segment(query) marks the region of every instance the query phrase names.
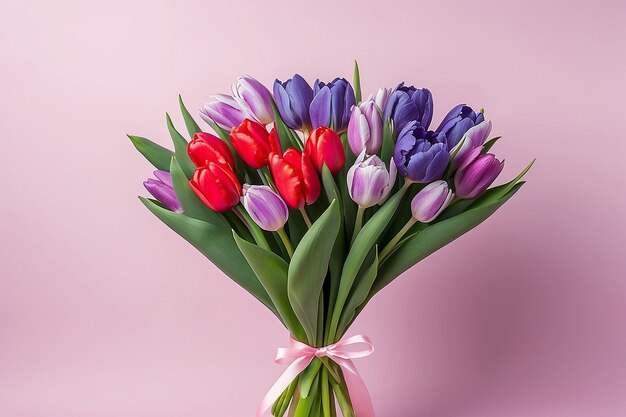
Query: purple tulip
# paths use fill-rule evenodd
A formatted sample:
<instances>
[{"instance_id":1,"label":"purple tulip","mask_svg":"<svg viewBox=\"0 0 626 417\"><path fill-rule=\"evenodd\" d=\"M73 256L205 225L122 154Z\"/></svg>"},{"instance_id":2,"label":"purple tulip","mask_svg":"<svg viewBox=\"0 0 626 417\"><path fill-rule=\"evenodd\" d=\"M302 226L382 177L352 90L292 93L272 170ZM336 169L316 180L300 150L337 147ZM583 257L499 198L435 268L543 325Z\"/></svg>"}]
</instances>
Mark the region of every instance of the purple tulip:
<instances>
[{"instance_id":1,"label":"purple tulip","mask_svg":"<svg viewBox=\"0 0 626 417\"><path fill-rule=\"evenodd\" d=\"M449 205L453 198L453 193L450 189L446 181L440 180L431 183L418 192L411 202L411 208L413 217L417 220L423 223L428 223L432 221Z\"/></svg>"},{"instance_id":2,"label":"purple tulip","mask_svg":"<svg viewBox=\"0 0 626 417\"><path fill-rule=\"evenodd\" d=\"M331 82L326 84L317 80L314 85L314 97L310 105L310 116L313 129L321 126L330 127L337 132L345 131L347 127L350 114L350 110L355 104L355 94L352 86L345 78L336 78Z\"/></svg>"},{"instance_id":3,"label":"purple tulip","mask_svg":"<svg viewBox=\"0 0 626 417\"><path fill-rule=\"evenodd\" d=\"M368 99L368 101L374 101L375 103L378 107L381 112L384 112L386 105L387 102L389 97L390 91L388 88L382 87L374 94L371 94Z\"/></svg>"},{"instance_id":4,"label":"purple tulip","mask_svg":"<svg viewBox=\"0 0 626 417\"><path fill-rule=\"evenodd\" d=\"M474 198L485 191L494 181L502 171L504 166L504 161L500 162L493 154L485 154L478 157L464 169L457 172L454 179L456 194L460 199L469 199Z\"/></svg>"},{"instance_id":5,"label":"purple tulip","mask_svg":"<svg viewBox=\"0 0 626 417\"><path fill-rule=\"evenodd\" d=\"M313 96L313 90L304 78L298 74L295 74L292 79L283 82L275 80L273 88L275 102L279 113L286 125L293 129L299 130L302 129L311 130L311 122L309 114L309 109Z\"/></svg>"},{"instance_id":6,"label":"purple tulip","mask_svg":"<svg viewBox=\"0 0 626 417\"><path fill-rule=\"evenodd\" d=\"M470 164L481 152L482 146L486 141L491 131L492 126L490 121L483 121L467 131L460 142L449 152L453 153L456 152L454 159L456 169L461 170Z\"/></svg>"},{"instance_id":7,"label":"purple tulip","mask_svg":"<svg viewBox=\"0 0 626 417\"><path fill-rule=\"evenodd\" d=\"M204 105L200 112L201 118L210 124L213 122L223 129L230 131L234 126L238 126L247 117L246 112L242 109L234 98L228 95L222 94L218 94L210 97L210 101Z\"/></svg>"},{"instance_id":8,"label":"purple tulip","mask_svg":"<svg viewBox=\"0 0 626 417\"><path fill-rule=\"evenodd\" d=\"M401 132L409 122L415 121L427 130L431 123L433 111L433 102L431 92L427 89L417 89L412 86L407 87L401 82L390 95L384 110L383 120L386 121L389 117L393 120L396 132Z\"/></svg>"},{"instance_id":9,"label":"purple tulip","mask_svg":"<svg viewBox=\"0 0 626 417\"><path fill-rule=\"evenodd\" d=\"M375 154L380 150L382 143L383 129L381 115L378 106L372 101L366 101L354 107L348 125L348 142L350 147L355 155L359 155L364 149L369 156Z\"/></svg>"},{"instance_id":10,"label":"purple tulip","mask_svg":"<svg viewBox=\"0 0 626 417\"><path fill-rule=\"evenodd\" d=\"M143 183L148 192L167 208L172 211L181 213L183 211L178 201L174 190L170 173L162 170L157 170L153 172L156 179L150 178Z\"/></svg>"},{"instance_id":11,"label":"purple tulip","mask_svg":"<svg viewBox=\"0 0 626 417\"><path fill-rule=\"evenodd\" d=\"M384 202L395 182L396 176L396 168L392 159L388 172L383 161L376 155L370 156L366 158L365 152L361 152L355 163L349 170L347 174L347 178L348 190L351 197L361 208L366 208Z\"/></svg>"},{"instance_id":12,"label":"purple tulip","mask_svg":"<svg viewBox=\"0 0 626 417\"><path fill-rule=\"evenodd\" d=\"M456 106L446 115L436 131L444 133L446 138L449 149L454 148L459 142L465 133L472 127L484 121L484 114L482 111L477 113L470 107L464 104L460 104Z\"/></svg>"},{"instance_id":13,"label":"purple tulip","mask_svg":"<svg viewBox=\"0 0 626 417\"><path fill-rule=\"evenodd\" d=\"M274 122L274 115L272 107L272 102L271 95L268 89L256 79L248 76L238 77L237 82L232 88L233 97L239 105L251 118L256 120L263 124L268 124Z\"/></svg>"},{"instance_id":14,"label":"purple tulip","mask_svg":"<svg viewBox=\"0 0 626 417\"><path fill-rule=\"evenodd\" d=\"M441 179L448 164L449 160L449 155L445 139L445 135L431 131L427 131L417 122L413 121L406 125L399 135L394 150L393 157L399 173L411 182L427 183Z\"/></svg>"},{"instance_id":15,"label":"purple tulip","mask_svg":"<svg viewBox=\"0 0 626 417\"><path fill-rule=\"evenodd\" d=\"M254 185L244 184L243 189L243 195L241 198L241 202L248 213L257 225L264 230L271 231L276 231L282 228L285 224L288 218L288 210L287 206L281 197L268 186L262 185Z\"/></svg>"}]
</instances>

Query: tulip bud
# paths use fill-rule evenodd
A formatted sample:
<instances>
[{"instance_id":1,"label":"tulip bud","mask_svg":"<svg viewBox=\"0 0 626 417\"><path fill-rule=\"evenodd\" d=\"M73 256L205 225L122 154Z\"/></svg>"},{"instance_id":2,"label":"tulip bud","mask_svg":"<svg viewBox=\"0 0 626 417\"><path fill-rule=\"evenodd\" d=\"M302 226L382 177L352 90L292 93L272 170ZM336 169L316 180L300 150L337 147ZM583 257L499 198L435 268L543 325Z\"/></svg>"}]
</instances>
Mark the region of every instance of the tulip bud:
<instances>
[{"instance_id":1,"label":"tulip bud","mask_svg":"<svg viewBox=\"0 0 626 417\"><path fill-rule=\"evenodd\" d=\"M197 132L189 143L187 149L189 157L196 167L206 166L210 161L232 169L234 168L234 163L233 156L227 144L216 136L203 132Z\"/></svg>"},{"instance_id":2,"label":"tulip bud","mask_svg":"<svg viewBox=\"0 0 626 417\"><path fill-rule=\"evenodd\" d=\"M455 174L455 187L456 195L462 199L468 199L475 198L486 190L496 179L503 169L504 165L504 161L500 162L493 154L486 154L478 156L470 165Z\"/></svg>"},{"instance_id":3,"label":"tulip bud","mask_svg":"<svg viewBox=\"0 0 626 417\"><path fill-rule=\"evenodd\" d=\"M440 132L445 134L449 150L453 148L458 144L465 133L472 127L484 121L484 115L482 111L477 113L470 107L464 104L460 104L456 106L445 116L440 125L436 130L436 132Z\"/></svg>"},{"instance_id":4,"label":"tulip bud","mask_svg":"<svg viewBox=\"0 0 626 417\"><path fill-rule=\"evenodd\" d=\"M199 198L209 207L214 211L223 212L228 210L238 204L242 190L241 186L234 172L230 169L210 161L207 165L199 168L195 171L190 182L191 187Z\"/></svg>"},{"instance_id":5,"label":"tulip bud","mask_svg":"<svg viewBox=\"0 0 626 417\"><path fill-rule=\"evenodd\" d=\"M293 148L288 148L282 156L275 153L271 153L269 166L277 189L280 194L288 205L293 208L298 209L302 208L306 204L311 204L316 201L320 194L321 190L320 180L311 161L306 155L299 152Z\"/></svg>"},{"instance_id":6,"label":"tulip bud","mask_svg":"<svg viewBox=\"0 0 626 417\"><path fill-rule=\"evenodd\" d=\"M350 114L350 110L355 103L355 94L352 86L345 78L336 78L331 82L326 84L317 80L314 85L314 96L310 106L310 115L313 128L324 127L332 127L336 131L340 132L344 131L347 127Z\"/></svg>"},{"instance_id":7,"label":"tulip bud","mask_svg":"<svg viewBox=\"0 0 626 417\"><path fill-rule=\"evenodd\" d=\"M288 218L288 210L287 206L281 197L268 186L262 185L253 185L245 184L243 187L243 195L241 198L241 202L251 217L258 226L264 230L271 231L276 231L284 226Z\"/></svg>"},{"instance_id":8,"label":"tulip bud","mask_svg":"<svg viewBox=\"0 0 626 417\"><path fill-rule=\"evenodd\" d=\"M270 138L267 129L262 125L249 119L245 119L239 126L233 128L230 133L229 138L233 146L244 162L254 169L258 169L268 165L268 157L273 148L270 145Z\"/></svg>"},{"instance_id":9,"label":"tulip bud","mask_svg":"<svg viewBox=\"0 0 626 417\"><path fill-rule=\"evenodd\" d=\"M393 119L396 134L404 129L405 126L411 122L415 121L422 127L427 130L432 119L433 111L433 102L431 92L427 89L418 89L412 86L405 86L401 82L390 95L384 110L383 120L385 121L389 118Z\"/></svg>"},{"instance_id":10,"label":"tulip bud","mask_svg":"<svg viewBox=\"0 0 626 417\"><path fill-rule=\"evenodd\" d=\"M239 125L246 117L246 113L241 109L239 105L233 97L223 94L219 94L211 96L210 101L204 105L200 112L201 118L210 124L213 122L223 129L229 130L234 126Z\"/></svg>"},{"instance_id":11,"label":"tulip bud","mask_svg":"<svg viewBox=\"0 0 626 417\"><path fill-rule=\"evenodd\" d=\"M416 194L411 203L412 216L417 220L423 223L428 223L432 221L449 205L453 198L453 192L449 188L447 182L440 180L431 183L426 186Z\"/></svg>"},{"instance_id":12,"label":"tulip bud","mask_svg":"<svg viewBox=\"0 0 626 417\"><path fill-rule=\"evenodd\" d=\"M271 95L268 89L256 79L248 76L238 77L236 84L232 86L233 97L244 111L245 110L249 117L252 117L263 124L268 124L274 122L274 115L271 102Z\"/></svg>"},{"instance_id":13,"label":"tulip bud","mask_svg":"<svg viewBox=\"0 0 626 417\"><path fill-rule=\"evenodd\" d=\"M383 161L376 155L370 156L366 158L364 150L359 156L353 166L348 170L347 177L348 190L351 198L362 208L367 208L383 202L388 195L395 182L396 176L396 168L392 160L390 163L390 169L388 172Z\"/></svg>"},{"instance_id":14,"label":"tulip bud","mask_svg":"<svg viewBox=\"0 0 626 417\"><path fill-rule=\"evenodd\" d=\"M445 141L445 135L430 131L426 131L421 125L414 121L406 125L399 135L394 150L393 157L399 173L411 182L426 183L441 179L449 162L449 155Z\"/></svg>"},{"instance_id":15,"label":"tulip bud","mask_svg":"<svg viewBox=\"0 0 626 417\"><path fill-rule=\"evenodd\" d=\"M382 141L383 131L381 115L377 106L374 102L370 100L362 103L354 107L348 125L348 142L352 151L355 155L359 155L364 149L368 155L376 154L380 149L382 145Z\"/></svg>"},{"instance_id":16,"label":"tulip bud","mask_svg":"<svg viewBox=\"0 0 626 417\"><path fill-rule=\"evenodd\" d=\"M389 96L390 92L388 88L382 87L375 93L369 96L368 101L374 101L380 111L384 112Z\"/></svg>"},{"instance_id":17,"label":"tulip bud","mask_svg":"<svg viewBox=\"0 0 626 417\"><path fill-rule=\"evenodd\" d=\"M454 159L456 169L461 170L471 163L475 158L479 156L483 146L491 131L491 121L484 121L469 129L466 133L465 133L461 141L452 149L451 154L456 152Z\"/></svg>"},{"instance_id":18,"label":"tulip bud","mask_svg":"<svg viewBox=\"0 0 626 417\"><path fill-rule=\"evenodd\" d=\"M143 183L148 192L167 208L172 211L177 212L181 212L183 211L178 201L174 190L170 173L162 170L157 170L153 172L156 179L150 178Z\"/></svg>"},{"instance_id":19,"label":"tulip bud","mask_svg":"<svg viewBox=\"0 0 626 417\"><path fill-rule=\"evenodd\" d=\"M304 153L310 157L313 164L320 173L325 163L333 175L337 173L344 167L346 156L339 135L331 129L324 127L320 127L312 131L306 142Z\"/></svg>"},{"instance_id":20,"label":"tulip bud","mask_svg":"<svg viewBox=\"0 0 626 417\"><path fill-rule=\"evenodd\" d=\"M298 74L295 74L293 78L283 82L275 80L273 88L275 104L280 115L285 124L293 129L311 129L311 122L309 113L309 109L313 96L313 90L306 80Z\"/></svg>"}]
</instances>

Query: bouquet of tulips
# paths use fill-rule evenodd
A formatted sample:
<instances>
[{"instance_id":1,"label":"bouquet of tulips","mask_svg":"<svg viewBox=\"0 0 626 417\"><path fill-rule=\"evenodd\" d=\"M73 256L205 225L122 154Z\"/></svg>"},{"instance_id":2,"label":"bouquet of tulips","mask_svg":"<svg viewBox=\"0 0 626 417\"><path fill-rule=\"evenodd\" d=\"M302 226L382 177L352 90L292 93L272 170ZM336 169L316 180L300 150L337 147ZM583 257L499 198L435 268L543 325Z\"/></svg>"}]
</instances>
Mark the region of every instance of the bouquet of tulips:
<instances>
[{"instance_id":1,"label":"bouquet of tulips","mask_svg":"<svg viewBox=\"0 0 626 417\"><path fill-rule=\"evenodd\" d=\"M253 77L239 77L230 95L215 95L199 112L215 134L203 132L179 99L190 142L166 119L174 150L170 150L142 137L130 136L132 143L156 169L154 178L143 183L154 199L140 198L147 208L271 311L291 334L290 346L279 350L275 361L289 366L259 405L258 416L270 411L275 416L291 415L300 417L337 416L336 405L344 417L373 417L373 410L369 394L352 361L374 351L370 340L364 335L343 336L368 301L407 269L488 218L523 185L521 179L532 163L510 182L489 189L505 165L489 151L500 137L490 137L492 126L483 113L463 104L454 107L432 131L433 101L430 91L400 84L393 89L382 88L362 101L358 67L355 63L353 84L342 78L310 84L298 74L284 82L275 80L272 93Z\"/></svg>"}]
</instances>

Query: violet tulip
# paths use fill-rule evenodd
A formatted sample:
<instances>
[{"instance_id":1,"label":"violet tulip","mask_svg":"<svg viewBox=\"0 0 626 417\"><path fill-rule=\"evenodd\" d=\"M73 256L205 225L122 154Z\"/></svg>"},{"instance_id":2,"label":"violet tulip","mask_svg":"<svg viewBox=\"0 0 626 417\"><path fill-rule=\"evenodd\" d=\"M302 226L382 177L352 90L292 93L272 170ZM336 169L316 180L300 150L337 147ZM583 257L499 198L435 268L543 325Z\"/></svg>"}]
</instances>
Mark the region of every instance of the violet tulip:
<instances>
[{"instance_id":1,"label":"violet tulip","mask_svg":"<svg viewBox=\"0 0 626 417\"><path fill-rule=\"evenodd\" d=\"M230 131L231 128L240 124L246 117L246 112L242 109L234 98L228 95L222 94L218 94L210 97L210 101L204 105L200 111L201 118L210 124L213 123L217 124L221 128Z\"/></svg>"},{"instance_id":2,"label":"violet tulip","mask_svg":"<svg viewBox=\"0 0 626 417\"><path fill-rule=\"evenodd\" d=\"M504 165L504 161L500 162L493 154L485 154L478 157L464 169L457 172L455 176L455 189L457 197L463 199L468 199L475 198L486 190L496 179L503 169Z\"/></svg>"},{"instance_id":3,"label":"violet tulip","mask_svg":"<svg viewBox=\"0 0 626 417\"><path fill-rule=\"evenodd\" d=\"M420 125L414 121L406 125L399 135L394 150L393 157L399 173L409 181L421 183L428 183L442 178L449 161L449 155L445 139L445 135L431 131L427 131Z\"/></svg>"},{"instance_id":4,"label":"violet tulip","mask_svg":"<svg viewBox=\"0 0 626 417\"><path fill-rule=\"evenodd\" d=\"M373 101L369 100L354 107L348 125L348 142L353 154L358 155L364 150L369 155L377 154L382 145L383 129L381 115L378 107Z\"/></svg>"},{"instance_id":5,"label":"violet tulip","mask_svg":"<svg viewBox=\"0 0 626 417\"><path fill-rule=\"evenodd\" d=\"M418 89L412 86L405 86L401 82L390 95L384 109L383 120L385 121L390 118L393 120L396 133L401 131L410 122L415 121L425 129L427 130L431 123L433 112L433 102L431 92L427 89Z\"/></svg>"},{"instance_id":6,"label":"violet tulip","mask_svg":"<svg viewBox=\"0 0 626 417\"><path fill-rule=\"evenodd\" d=\"M314 84L314 96L310 106L310 116L313 129L320 127L330 127L337 132L341 132L346 130L350 116L350 110L355 104L355 94L352 86L345 78L335 78L334 80L326 84L317 80Z\"/></svg>"},{"instance_id":7,"label":"violet tulip","mask_svg":"<svg viewBox=\"0 0 626 417\"><path fill-rule=\"evenodd\" d=\"M348 190L351 198L362 208L367 208L384 202L395 182L396 176L396 168L393 159L390 163L390 168L388 172L384 162L376 155L366 157L364 150L359 156L353 166L348 170L347 177Z\"/></svg>"},{"instance_id":8,"label":"violet tulip","mask_svg":"<svg viewBox=\"0 0 626 417\"><path fill-rule=\"evenodd\" d=\"M441 180L430 183L416 194L411 203L412 214L413 218L423 223L428 223L432 221L449 205L453 198L453 193L450 189L446 181Z\"/></svg>"},{"instance_id":9,"label":"violet tulip","mask_svg":"<svg viewBox=\"0 0 626 417\"><path fill-rule=\"evenodd\" d=\"M309 113L309 109L313 96L313 90L304 78L298 74L295 74L292 79L283 82L275 80L273 88L274 98L278 112L286 125L293 129L300 130L311 130L311 122Z\"/></svg>"},{"instance_id":10,"label":"violet tulip","mask_svg":"<svg viewBox=\"0 0 626 417\"><path fill-rule=\"evenodd\" d=\"M471 163L481 152L483 144L485 143L491 131L492 126L490 121L484 121L469 129L466 133L465 133L461 141L457 144L455 148L451 150L451 154L455 154L454 158L455 168L461 170Z\"/></svg>"},{"instance_id":11,"label":"violet tulip","mask_svg":"<svg viewBox=\"0 0 626 417\"><path fill-rule=\"evenodd\" d=\"M484 121L484 112L476 112L470 107L464 104L460 104L456 106L446 115L436 131L444 133L446 138L449 149L453 148L458 144L465 133L472 127Z\"/></svg>"},{"instance_id":12,"label":"violet tulip","mask_svg":"<svg viewBox=\"0 0 626 417\"><path fill-rule=\"evenodd\" d=\"M153 172L156 179L150 178L143 183L148 192L167 208L172 211L177 212L183 212L182 207L178 201L173 187L171 175L169 172L162 170L157 170Z\"/></svg>"},{"instance_id":13,"label":"violet tulip","mask_svg":"<svg viewBox=\"0 0 626 417\"><path fill-rule=\"evenodd\" d=\"M382 87L374 94L372 94L368 97L368 101L374 101L376 105L377 105L381 112L384 112L386 105L387 102L389 97L390 91L388 88Z\"/></svg>"},{"instance_id":14,"label":"violet tulip","mask_svg":"<svg viewBox=\"0 0 626 417\"><path fill-rule=\"evenodd\" d=\"M263 124L268 124L274 122L274 115L272 107L272 99L269 90L261 83L257 80L249 76L242 76L237 78L237 83L232 86L233 97L242 109L251 117Z\"/></svg>"},{"instance_id":15,"label":"violet tulip","mask_svg":"<svg viewBox=\"0 0 626 417\"><path fill-rule=\"evenodd\" d=\"M282 228L285 224L288 218L288 207L282 198L268 186L262 185L254 185L244 184L243 189L243 195L241 198L241 203L255 223L262 229L268 231L276 231Z\"/></svg>"}]
</instances>

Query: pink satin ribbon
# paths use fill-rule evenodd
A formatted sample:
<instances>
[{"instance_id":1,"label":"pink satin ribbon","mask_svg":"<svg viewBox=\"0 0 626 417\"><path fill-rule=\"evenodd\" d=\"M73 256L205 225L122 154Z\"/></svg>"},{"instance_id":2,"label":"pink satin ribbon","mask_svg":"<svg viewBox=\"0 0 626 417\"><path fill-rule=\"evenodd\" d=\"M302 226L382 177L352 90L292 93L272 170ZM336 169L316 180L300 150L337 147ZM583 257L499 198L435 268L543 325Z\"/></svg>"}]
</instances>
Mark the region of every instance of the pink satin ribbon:
<instances>
[{"instance_id":1,"label":"pink satin ribbon","mask_svg":"<svg viewBox=\"0 0 626 417\"><path fill-rule=\"evenodd\" d=\"M257 410L256 417L262 417L271 407L281 394L298 375L308 366L315 357L327 357L335 362L343 369L343 373L356 417L375 417L370 395L352 360L368 356L373 353L374 347L369 338L363 335L356 335L325 347L319 348L309 346L292 338L290 340L290 348L278 348L275 363L289 365L285 371L273 385L263 399ZM360 349L354 349L358 344L365 345ZM347 350L351 345L353 350Z\"/></svg>"}]
</instances>

